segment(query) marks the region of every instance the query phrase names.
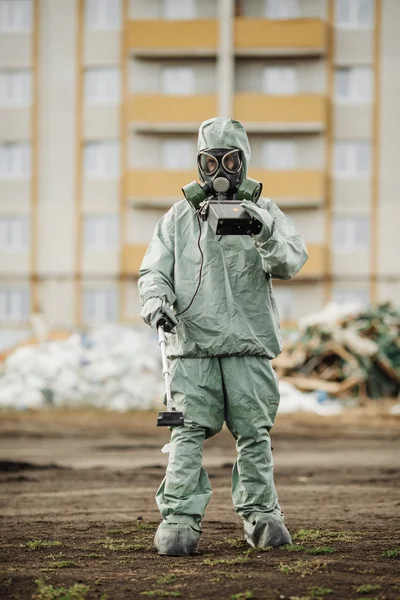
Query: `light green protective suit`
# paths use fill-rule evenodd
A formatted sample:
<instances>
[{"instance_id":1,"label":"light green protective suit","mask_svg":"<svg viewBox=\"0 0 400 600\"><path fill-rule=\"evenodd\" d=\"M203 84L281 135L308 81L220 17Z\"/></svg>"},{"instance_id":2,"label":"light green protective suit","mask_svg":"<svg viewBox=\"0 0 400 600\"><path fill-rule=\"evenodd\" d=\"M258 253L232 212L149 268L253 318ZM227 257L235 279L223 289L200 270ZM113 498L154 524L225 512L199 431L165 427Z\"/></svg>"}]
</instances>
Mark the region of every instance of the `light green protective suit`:
<instances>
[{"instance_id":1,"label":"light green protective suit","mask_svg":"<svg viewBox=\"0 0 400 600\"><path fill-rule=\"evenodd\" d=\"M285 216L271 200L259 199L258 204L265 212L265 221L271 232L269 239L262 242L248 236L217 237L206 222L199 222L194 209L186 200L176 203L158 223L140 270L139 288L144 320L155 328L157 310L163 303L172 306L179 319L175 334L167 334L167 353L172 363L172 392L175 408L183 412L185 424L172 430L169 460L166 476L157 493L156 499L164 520L173 523L186 523L201 531L201 521L211 495L211 487L206 471L201 467L203 440L221 431L224 421L236 440L238 456L232 474L232 498L236 510L245 520L258 513L280 513L273 477L273 464L269 433L274 421L279 401L277 380L269 361L282 351L278 312L272 294L271 278L288 279L295 275L308 259L303 239L288 222ZM246 132L239 122L229 119L216 118L203 123L199 132L198 150L215 147L237 148L243 151L245 177L250 159L250 150ZM187 311L198 283L202 258L198 243L204 255L202 278L198 293Z\"/></svg>"}]
</instances>

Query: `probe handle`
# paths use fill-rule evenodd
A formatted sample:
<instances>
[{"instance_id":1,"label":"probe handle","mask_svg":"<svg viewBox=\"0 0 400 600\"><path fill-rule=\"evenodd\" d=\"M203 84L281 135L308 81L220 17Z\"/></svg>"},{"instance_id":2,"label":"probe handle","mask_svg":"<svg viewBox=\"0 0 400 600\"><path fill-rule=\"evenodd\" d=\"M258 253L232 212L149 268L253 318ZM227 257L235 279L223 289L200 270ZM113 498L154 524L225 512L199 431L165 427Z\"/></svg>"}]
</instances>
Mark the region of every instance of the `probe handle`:
<instances>
[{"instance_id":1,"label":"probe handle","mask_svg":"<svg viewBox=\"0 0 400 600\"><path fill-rule=\"evenodd\" d=\"M165 333L163 327L159 325L158 330L158 339L161 351L163 374L167 404L167 411L169 412L174 410L173 405L171 393L170 372L169 368L169 364L166 353L166 342Z\"/></svg>"}]
</instances>

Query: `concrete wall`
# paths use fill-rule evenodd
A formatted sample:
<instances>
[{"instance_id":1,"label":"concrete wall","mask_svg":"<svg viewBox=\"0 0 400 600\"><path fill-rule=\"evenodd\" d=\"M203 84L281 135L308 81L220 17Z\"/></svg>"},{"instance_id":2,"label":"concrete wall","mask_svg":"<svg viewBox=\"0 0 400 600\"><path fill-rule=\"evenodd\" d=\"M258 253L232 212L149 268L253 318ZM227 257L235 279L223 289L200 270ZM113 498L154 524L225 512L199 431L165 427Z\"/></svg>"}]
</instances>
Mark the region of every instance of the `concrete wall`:
<instances>
[{"instance_id":1,"label":"concrete wall","mask_svg":"<svg viewBox=\"0 0 400 600\"><path fill-rule=\"evenodd\" d=\"M76 79L77 75L76 52L76 36L77 32L75 3L66 2L62 0L40 0L40 21L45 25L40 29L39 110L39 192L38 215L38 271L40 275L50 275L71 274L74 268L76 226L75 203L75 185L76 181L75 160L77 141L75 136L76 120Z\"/></svg>"},{"instance_id":2,"label":"concrete wall","mask_svg":"<svg viewBox=\"0 0 400 600\"><path fill-rule=\"evenodd\" d=\"M0 140L4 140L9 142L18 141L28 141L31 137L31 107L20 107L6 108L0 107Z\"/></svg>"},{"instance_id":3,"label":"concrete wall","mask_svg":"<svg viewBox=\"0 0 400 600\"><path fill-rule=\"evenodd\" d=\"M400 304L400 240L398 226L400 219L399 188L400 156L399 150L400 130L399 108L400 104L400 80L397 75L400 62L400 48L398 30L398 24L400 20L400 3L395 0L384 0L383 5L381 45L380 49L381 57L381 85L379 159L379 209L377 217L378 221L378 271L381 276L394 279L391 281L384 281L379 285L379 293L381 300L390 297Z\"/></svg>"},{"instance_id":4,"label":"concrete wall","mask_svg":"<svg viewBox=\"0 0 400 600\"><path fill-rule=\"evenodd\" d=\"M131 133L129 140L129 144L128 161L130 168L137 169L157 169L162 165L161 148L163 140L187 140L191 141L191 159L194 169L196 165L197 145L197 136L192 134L168 134L164 135L158 134L154 134L150 135L144 134Z\"/></svg>"},{"instance_id":5,"label":"concrete wall","mask_svg":"<svg viewBox=\"0 0 400 600\"><path fill-rule=\"evenodd\" d=\"M4 34L0 35L0 68L26 68L32 66L31 45L32 41L30 33L14 33L12 34Z\"/></svg>"},{"instance_id":6,"label":"concrete wall","mask_svg":"<svg viewBox=\"0 0 400 600\"><path fill-rule=\"evenodd\" d=\"M296 146L296 151L298 164L296 168L301 169L323 169L325 165L325 145L324 136L320 135L259 135L249 134L249 140L252 154L251 161L251 166L256 167L263 167L263 145L266 141L285 140L290 140L295 142Z\"/></svg>"}]
</instances>

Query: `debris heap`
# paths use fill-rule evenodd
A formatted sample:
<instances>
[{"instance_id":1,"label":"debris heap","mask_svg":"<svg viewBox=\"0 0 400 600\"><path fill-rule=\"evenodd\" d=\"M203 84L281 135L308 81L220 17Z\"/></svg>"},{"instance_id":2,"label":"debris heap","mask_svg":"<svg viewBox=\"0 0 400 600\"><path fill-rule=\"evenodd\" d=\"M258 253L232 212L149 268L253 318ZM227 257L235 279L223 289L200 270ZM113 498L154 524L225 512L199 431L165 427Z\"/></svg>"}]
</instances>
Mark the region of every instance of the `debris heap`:
<instances>
[{"instance_id":1,"label":"debris heap","mask_svg":"<svg viewBox=\"0 0 400 600\"><path fill-rule=\"evenodd\" d=\"M272 363L279 377L304 391L323 391L330 395L341 397L352 395L367 396L374 398L396 396L400 393L400 311L388 303L367 309L354 304L342 305L330 303L320 313L301 319L299 323L299 332L295 339L288 340L283 351Z\"/></svg>"}]
</instances>

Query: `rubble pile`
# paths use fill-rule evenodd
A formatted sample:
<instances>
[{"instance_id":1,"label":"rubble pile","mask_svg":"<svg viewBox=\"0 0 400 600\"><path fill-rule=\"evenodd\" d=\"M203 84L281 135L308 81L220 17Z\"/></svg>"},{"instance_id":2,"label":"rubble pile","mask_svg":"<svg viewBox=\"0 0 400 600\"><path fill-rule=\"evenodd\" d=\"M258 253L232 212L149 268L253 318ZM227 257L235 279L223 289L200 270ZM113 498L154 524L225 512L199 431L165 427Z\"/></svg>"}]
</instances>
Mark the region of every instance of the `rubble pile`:
<instances>
[{"instance_id":1,"label":"rubble pile","mask_svg":"<svg viewBox=\"0 0 400 600\"><path fill-rule=\"evenodd\" d=\"M159 348L154 335L123 326L115 325L107 325L86 333L76 333L62 341L49 341L34 345L21 346L8 356L4 364L4 372L0 379L0 407L10 407L20 409L67 405L89 405L122 411L137 408L150 408L162 397L163 389Z\"/></svg>"},{"instance_id":2,"label":"rubble pile","mask_svg":"<svg viewBox=\"0 0 400 600\"><path fill-rule=\"evenodd\" d=\"M273 365L280 379L287 381L302 391L323 391L331 396L342 397L353 395L375 398L397 396L400 392L400 311L388 303L366 309L357 304L340 305L331 302L319 313L301 319L299 323L299 332L295 339L287 341L283 352L273 361Z\"/></svg>"}]
</instances>

